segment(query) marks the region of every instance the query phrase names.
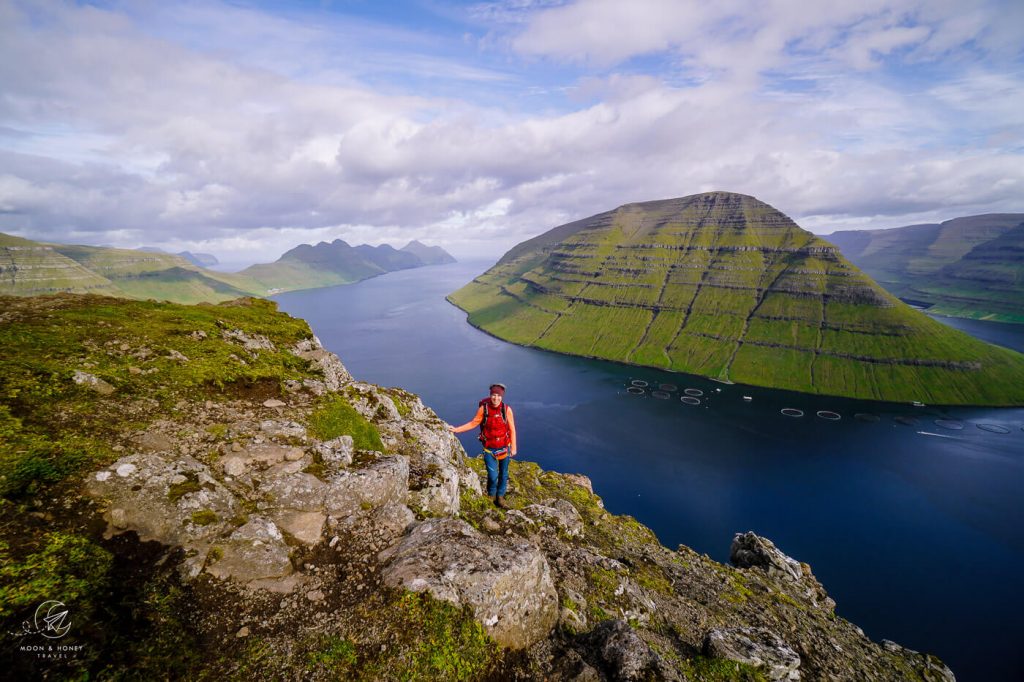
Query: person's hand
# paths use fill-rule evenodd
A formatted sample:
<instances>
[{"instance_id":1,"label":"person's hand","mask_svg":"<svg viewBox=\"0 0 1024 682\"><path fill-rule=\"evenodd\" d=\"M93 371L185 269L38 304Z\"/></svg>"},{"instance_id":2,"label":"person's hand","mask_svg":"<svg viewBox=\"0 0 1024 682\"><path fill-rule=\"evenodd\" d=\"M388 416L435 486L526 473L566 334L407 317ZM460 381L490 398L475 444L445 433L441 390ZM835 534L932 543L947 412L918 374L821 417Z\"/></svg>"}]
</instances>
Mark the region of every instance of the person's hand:
<instances>
[{"instance_id":1,"label":"person's hand","mask_svg":"<svg viewBox=\"0 0 1024 682\"><path fill-rule=\"evenodd\" d=\"M515 457L517 454L517 452L515 451L513 451L509 454L513 457Z\"/></svg>"},{"instance_id":2,"label":"person's hand","mask_svg":"<svg viewBox=\"0 0 1024 682\"><path fill-rule=\"evenodd\" d=\"M447 425L448 430L452 433L454 433L456 432L456 428L455 427L451 425Z\"/></svg>"}]
</instances>

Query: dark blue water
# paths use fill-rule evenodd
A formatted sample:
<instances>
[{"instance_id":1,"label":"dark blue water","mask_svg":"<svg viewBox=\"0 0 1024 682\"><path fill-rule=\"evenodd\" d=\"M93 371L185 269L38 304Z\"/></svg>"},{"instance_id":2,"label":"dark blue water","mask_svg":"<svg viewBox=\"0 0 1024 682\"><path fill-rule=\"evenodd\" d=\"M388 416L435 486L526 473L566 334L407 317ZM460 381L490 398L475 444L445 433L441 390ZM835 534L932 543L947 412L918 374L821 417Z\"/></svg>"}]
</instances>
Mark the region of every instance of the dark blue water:
<instances>
[{"instance_id":1,"label":"dark blue water","mask_svg":"<svg viewBox=\"0 0 1024 682\"><path fill-rule=\"evenodd\" d=\"M717 383L696 377L558 355L505 343L472 328L443 297L488 267L484 262L398 272L353 285L276 296L283 310L306 319L326 346L338 354L358 379L415 391L449 423L467 422L492 381L508 384L507 401L516 409L520 455L554 471L587 473L610 512L631 514L653 529L666 546L686 545L726 562L733 533L751 530L770 538L788 554L808 563L838 603L837 613L862 626L872 639L888 638L944 658L961 680L1024 680L1022 567L1024 562L1024 410L914 407L829 398ZM1024 348L1024 328L996 324L1004 344ZM689 406L679 400L683 388L702 390L701 405ZM678 386L665 400L652 396L651 388L666 382ZM633 380L649 382L642 396L626 391ZM842 419L832 422L815 415L818 410L834 410ZM796 419L779 414L782 408L800 408L806 415ZM479 444L471 432L461 441L470 452Z\"/></svg>"}]
</instances>

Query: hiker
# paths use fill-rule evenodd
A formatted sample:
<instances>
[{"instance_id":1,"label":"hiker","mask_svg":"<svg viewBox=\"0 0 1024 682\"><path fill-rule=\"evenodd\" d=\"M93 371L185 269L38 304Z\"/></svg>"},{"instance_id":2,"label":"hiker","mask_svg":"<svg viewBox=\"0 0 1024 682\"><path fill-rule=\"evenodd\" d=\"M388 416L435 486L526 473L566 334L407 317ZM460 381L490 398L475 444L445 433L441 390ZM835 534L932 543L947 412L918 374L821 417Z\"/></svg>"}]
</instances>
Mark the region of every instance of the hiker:
<instances>
[{"instance_id":1,"label":"hiker","mask_svg":"<svg viewBox=\"0 0 1024 682\"><path fill-rule=\"evenodd\" d=\"M510 456L514 457L517 453L515 422L512 408L503 402L506 386L500 383L490 385L490 396L481 400L475 417L469 422L458 427L448 426L453 433L462 433L480 424L481 429L479 438L483 445L483 454L488 475L487 488L487 495L494 498L495 505L503 509L508 509L504 497L507 487Z\"/></svg>"}]
</instances>

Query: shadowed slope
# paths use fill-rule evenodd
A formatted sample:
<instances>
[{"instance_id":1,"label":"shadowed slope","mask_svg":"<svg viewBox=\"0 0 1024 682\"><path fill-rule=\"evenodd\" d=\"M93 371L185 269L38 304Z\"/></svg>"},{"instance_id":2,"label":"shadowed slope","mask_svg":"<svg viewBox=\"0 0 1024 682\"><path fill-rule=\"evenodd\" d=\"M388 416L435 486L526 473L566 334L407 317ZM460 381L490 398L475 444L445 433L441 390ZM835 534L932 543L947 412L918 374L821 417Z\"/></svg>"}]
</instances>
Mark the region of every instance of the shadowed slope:
<instances>
[{"instance_id":1,"label":"shadowed slope","mask_svg":"<svg viewBox=\"0 0 1024 682\"><path fill-rule=\"evenodd\" d=\"M552 350L698 374L722 380L817 393L883 400L947 403L1018 404L1024 401L1024 358L951 329L905 306L843 258L835 247L801 228L785 215L752 197L722 191L669 200L632 204L562 226L513 248L492 268L448 298L469 313L469 322L505 340Z\"/></svg>"}]
</instances>

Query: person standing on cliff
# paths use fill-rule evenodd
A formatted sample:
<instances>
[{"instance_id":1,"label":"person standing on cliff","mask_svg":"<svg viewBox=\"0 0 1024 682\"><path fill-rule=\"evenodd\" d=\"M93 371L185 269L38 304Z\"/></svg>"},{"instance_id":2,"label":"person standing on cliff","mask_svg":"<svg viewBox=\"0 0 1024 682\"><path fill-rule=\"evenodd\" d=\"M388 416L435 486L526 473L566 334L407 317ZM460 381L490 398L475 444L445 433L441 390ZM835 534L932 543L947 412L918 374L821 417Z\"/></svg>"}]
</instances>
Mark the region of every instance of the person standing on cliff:
<instances>
[{"instance_id":1,"label":"person standing on cliff","mask_svg":"<svg viewBox=\"0 0 1024 682\"><path fill-rule=\"evenodd\" d=\"M509 464L510 458L517 455L516 434L513 410L503 401L506 390L505 384L497 383L491 385L489 398L481 399L474 419L458 427L448 426L452 433L459 433L467 431L479 425L481 430L479 438L483 445L483 454L488 475L487 486L487 495L494 498L495 505L503 509L508 509L504 497L507 489Z\"/></svg>"}]
</instances>

